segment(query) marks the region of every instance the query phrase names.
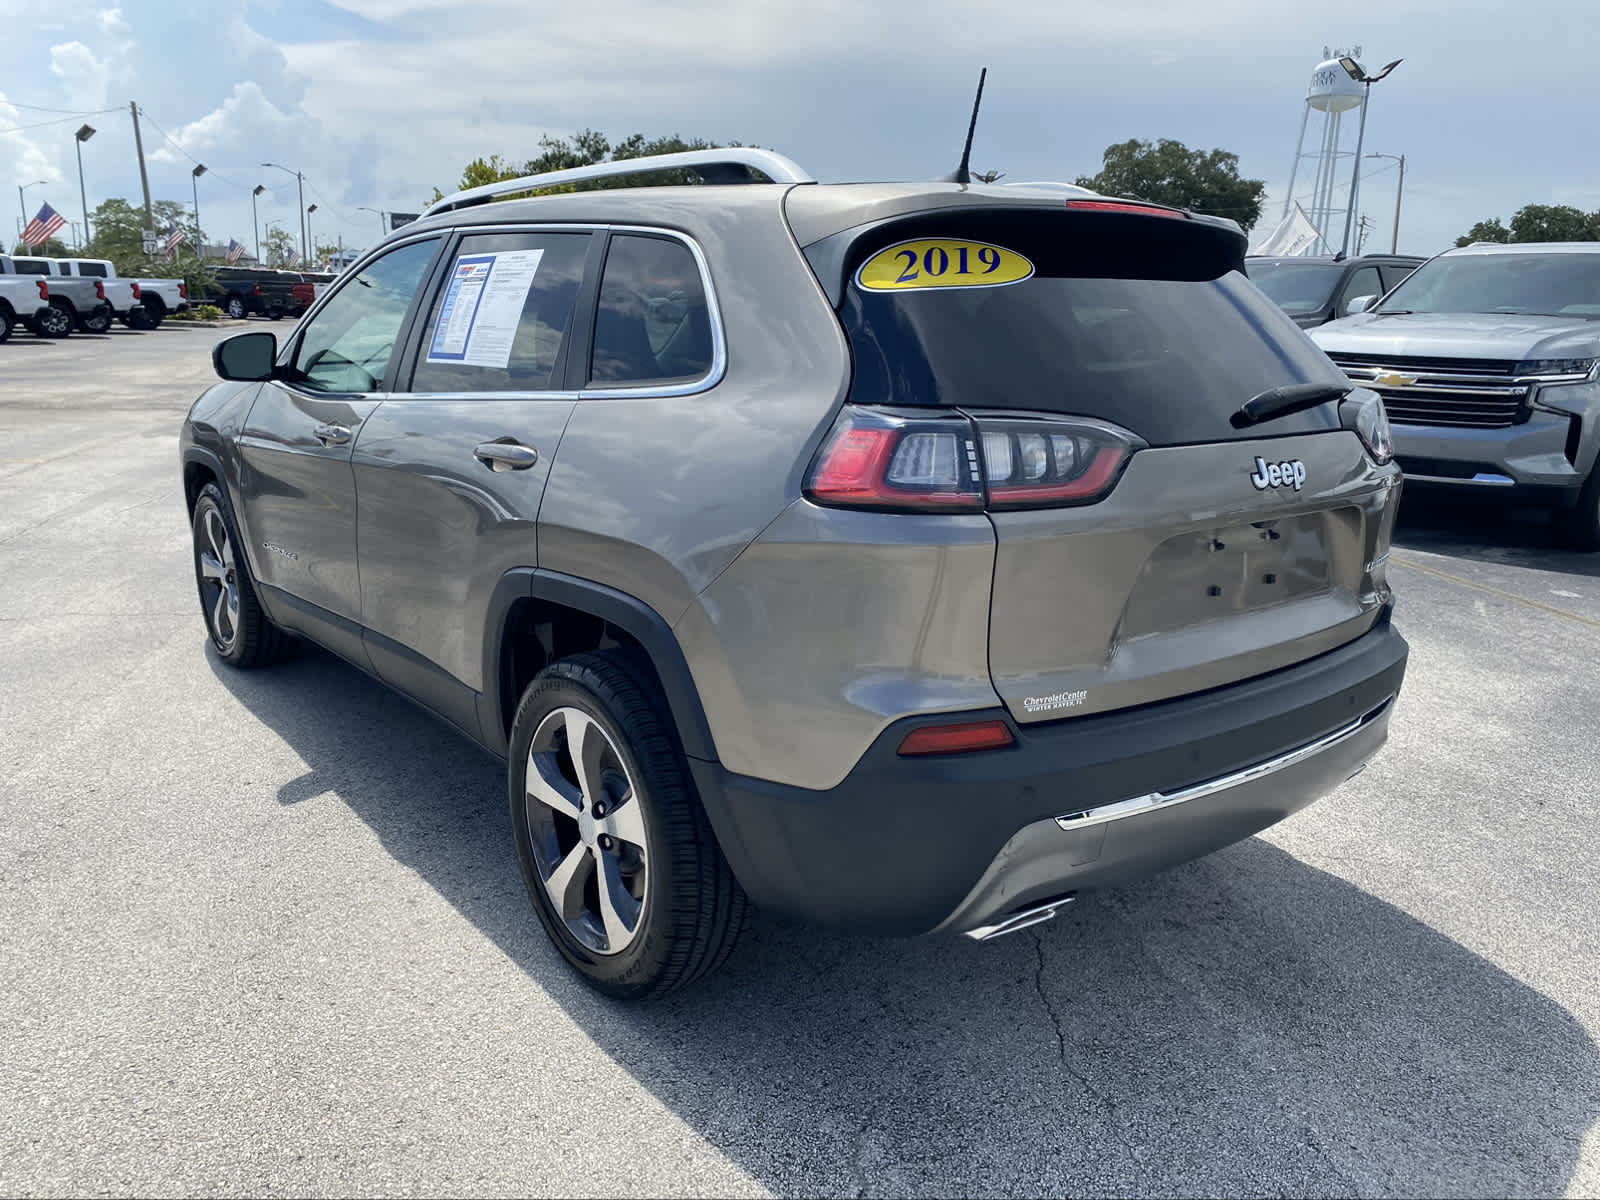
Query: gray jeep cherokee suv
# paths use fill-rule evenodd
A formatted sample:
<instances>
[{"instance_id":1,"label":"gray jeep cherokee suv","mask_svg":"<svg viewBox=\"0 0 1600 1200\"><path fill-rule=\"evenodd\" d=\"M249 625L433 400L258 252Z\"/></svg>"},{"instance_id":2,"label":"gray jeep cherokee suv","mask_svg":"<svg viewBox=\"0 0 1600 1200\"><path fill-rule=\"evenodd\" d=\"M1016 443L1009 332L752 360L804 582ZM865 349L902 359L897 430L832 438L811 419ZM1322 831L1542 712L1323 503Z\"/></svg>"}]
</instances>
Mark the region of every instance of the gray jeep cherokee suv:
<instances>
[{"instance_id":1,"label":"gray jeep cherokee suv","mask_svg":"<svg viewBox=\"0 0 1600 1200\"><path fill-rule=\"evenodd\" d=\"M270 662L291 633L311 639L405 693L507 762L513 834L534 908L562 955L613 996L654 995L701 975L728 955L751 903L843 930L992 937L1049 918L1077 891L1136 878L1244 838L1297 810L1362 768L1384 741L1408 650L1393 626L1385 563L1400 484L1378 398L1353 387L1241 273L1244 239L1232 223L1129 202L1017 188L939 184L817 185L780 155L735 149L629 162L625 171L690 170L713 183L560 193L490 204L495 195L599 177L617 168L583 168L447 197L344 274L281 346L264 330L227 339L213 353L222 382L197 400L180 437L200 599L217 655L240 668Z\"/></svg>"}]
</instances>

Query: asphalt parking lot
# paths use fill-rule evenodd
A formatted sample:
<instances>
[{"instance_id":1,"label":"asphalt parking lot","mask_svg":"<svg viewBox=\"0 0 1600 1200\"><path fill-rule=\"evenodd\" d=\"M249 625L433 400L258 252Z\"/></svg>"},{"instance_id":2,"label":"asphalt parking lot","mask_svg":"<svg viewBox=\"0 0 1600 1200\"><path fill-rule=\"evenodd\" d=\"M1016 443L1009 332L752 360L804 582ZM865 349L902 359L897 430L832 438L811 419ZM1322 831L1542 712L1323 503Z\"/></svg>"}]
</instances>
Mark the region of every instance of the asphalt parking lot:
<instances>
[{"instance_id":1,"label":"asphalt parking lot","mask_svg":"<svg viewBox=\"0 0 1600 1200\"><path fill-rule=\"evenodd\" d=\"M595 997L563 966L532 918L511 846L500 768L442 726L339 661L312 649L265 673L231 673L209 654L192 581L175 439L186 405L212 379L208 351L225 330L162 330L0 344L0 975L0 1194L1013 1195L1597 1195L1600 1177L1600 558L1562 551L1538 515L1407 501L1390 569L1414 655L1388 749L1344 789L1260 837L1141 885L1083 899L1052 924L995 942L842 940L762 917L727 969L694 991L653 1007L620 1007Z\"/></svg>"}]
</instances>

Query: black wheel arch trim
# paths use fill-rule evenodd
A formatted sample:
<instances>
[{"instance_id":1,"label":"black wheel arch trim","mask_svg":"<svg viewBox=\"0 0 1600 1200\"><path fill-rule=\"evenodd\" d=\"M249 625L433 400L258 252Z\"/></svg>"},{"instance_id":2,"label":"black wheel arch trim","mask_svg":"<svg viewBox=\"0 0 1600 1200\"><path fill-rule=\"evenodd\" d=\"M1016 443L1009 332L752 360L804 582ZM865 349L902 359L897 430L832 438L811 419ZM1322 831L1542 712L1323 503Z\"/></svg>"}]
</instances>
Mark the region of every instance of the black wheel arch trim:
<instances>
[{"instance_id":1,"label":"black wheel arch trim","mask_svg":"<svg viewBox=\"0 0 1600 1200\"><path fill-rule=\"evenodd\" d=\"M483 654L483 690L478 701L483 744L502 758L508 753L504 716L507 698L513 710L518 697L504 695L510 689L510 658L503 643L513 605L522 600L544 600L594 615L634 637L650 659L663 688L685 753L692 759L717 761L714 740L688 664L672 628L650 605L620 590L544 568L517 568L504 573L492 593L487 616Z\"/></svg>"}]
</instances>

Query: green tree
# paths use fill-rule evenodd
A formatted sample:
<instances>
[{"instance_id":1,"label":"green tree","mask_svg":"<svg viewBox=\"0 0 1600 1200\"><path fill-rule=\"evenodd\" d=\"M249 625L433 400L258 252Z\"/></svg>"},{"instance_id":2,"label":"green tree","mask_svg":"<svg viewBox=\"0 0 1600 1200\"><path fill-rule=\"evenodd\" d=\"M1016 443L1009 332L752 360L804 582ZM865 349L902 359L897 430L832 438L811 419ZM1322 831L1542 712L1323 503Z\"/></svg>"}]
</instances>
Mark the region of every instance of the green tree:
<instances>
[{"instance_id":1,"label":"green tree","mask_svg":"<svg viewBox=\"0 0 1600 1200\"><path fill-rule=\"evenodd\" d=\"M1590 215L1572 206L1531 204L1517 210L1511 221L1511 241L1518 242L1573 241L1600 241L1600 212Z\"/></svg>"},{"instance_id":2,"label":"green tree","mask_svg":"<svg viewBox=\"0 0 1600 1200\"><path fill-rule=\"evenodd\" d=\"M1105 148L1102 171L1093 176L1078 177L1077 184L1110 196L1125 197L1231 218L1248 231L1259 218L1265 201L1266 182L1240 177L1238 155L1218 149L1207 151L1192 150L1174 139L1161 139L1155 143L1135 139Z\"/></svg>"},{"instance_id":3,"label":"green tree","mask_svg":"<svg viewBox=\"0 0 1600 1200\"><path fill-rule=\"evenodd\" d=\"M296 237L281 226L269 225L262 240L265 265L281 267L286 264L289 251L297 248Z\"/></svg>"},{"instance_id":4,"label":"green tree","mask_svg":"<svg viewBox=\"0 0 1600 1200\"><path fill-rule=\"evenodd\" d=\"M1512 239L1511 231L1496 217L1488 220L1480 221L1473 225L1467 233L1457 238L1455 244L1459 247L1479 242L1509 243Z\"/></svg>"},{"instance_id":5,"label":"green tree","mask_svg":"<svg viewBox=\"0 0 1600 1200\"><path fill-rule=\"evenodd\" d=\"M518 177L570 169L604 162L698 150L743 145L739 142L717 143L697 138L687 140L676 134L654 138L634 133L614 144L605 134L586 128L568 138L540 137L540 154L519 166L508 163L497 154L475 159L464 168L458 186L462 190ZM598 188L616 188L636 186L641 182L640 176L620 176L594 182L591 186ZM666 176L670 183L699 183L698 174L686 171ZM571 184L502 198L513 199L523 196L577 190ZM444 193L436 189L427 203L432 204L443 198Z\"/></svg>"},{"instance_id":6,"label":"green tree","mask_svg":"<svg viewBox=\"0 0 1600 1200\"><path fill-rule=\"evenodd\" d=\"M1480 221L1455 241L1457 246L1465 246L1479 241L1505 243L1564 241L1600 241L1600 210L1590 214L1569 205L1530 204L1522 207L1513 215L1509 228L1496 218Z\"/></svg>"},{"instance_id":7,"label":"green tree","mask_svg":"<svg viewBox=\"0 0 1600 1200\"><path fill-rule=\"evenodd\" d=\"M29 248L25 242L17 241L10 252L14 255L54 257L72 257L73 253L57 238L51 237L43 244Z\"/></svg>"},{"instance_id":8,"label":"green tree","mask_svg":"<svg viewBox=\"0 0 1600 1200\"><path fill-rule=\"evenodd\" d=\"M199 231L193 222L190 208L179 201L158 201L151 206L161 247L153 257L143 253L142 238L145 224L143 208L120 198L109 198L92 211L91 220L94 236L85 251L85 257L104 258L112 261L119 276L130 278L181 278L187 283L191 296L203 295L212 276L211 267L199 258ZM165 250L166 234L174 224L185 230L186 240L178 249L172 261L168 261Z\"/></svg>"}]
</instances>

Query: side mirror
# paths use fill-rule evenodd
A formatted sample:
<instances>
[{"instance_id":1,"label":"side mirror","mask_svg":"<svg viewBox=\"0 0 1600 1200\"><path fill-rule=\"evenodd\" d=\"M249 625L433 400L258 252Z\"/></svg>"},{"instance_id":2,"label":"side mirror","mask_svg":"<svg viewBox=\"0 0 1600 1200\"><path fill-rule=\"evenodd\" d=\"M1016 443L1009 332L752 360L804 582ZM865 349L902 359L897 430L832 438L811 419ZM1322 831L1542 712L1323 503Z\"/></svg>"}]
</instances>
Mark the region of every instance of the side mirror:
<instances>
[{"instance_id":1,"label":"side mirror","mask_svg":"<svg viewBox=\"0 0 1600 1200\"><path fill-rule=\"evenodd\" d=\"M1362 295L1346 300L1342 315L1347 316L1354 315L1364 312L1380 298L1375 295Z\"/></svg>"},{"instance_id":2,"label":"side mirror","mask_svg":"<svg viewBox=\"0 0 1600 1200\"><path fill-rule=\"evenodd\" d=\"M223 380L253 382L270 380L273 376L278 344L274 334L266 331L252 331L235 335L217 343L212 352L213 365L218 376Z\"/></svg>"}]
</instances>

